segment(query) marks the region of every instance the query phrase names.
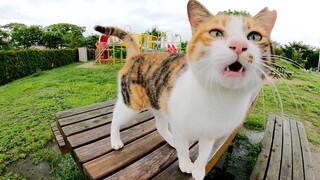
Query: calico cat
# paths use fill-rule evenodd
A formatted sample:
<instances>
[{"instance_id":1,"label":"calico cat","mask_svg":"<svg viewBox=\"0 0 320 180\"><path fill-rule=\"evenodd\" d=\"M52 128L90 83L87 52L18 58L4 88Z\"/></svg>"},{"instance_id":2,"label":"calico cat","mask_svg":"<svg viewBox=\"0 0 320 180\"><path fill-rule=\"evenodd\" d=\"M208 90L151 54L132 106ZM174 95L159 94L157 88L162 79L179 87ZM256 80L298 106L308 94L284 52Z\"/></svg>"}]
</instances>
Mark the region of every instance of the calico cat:
<instances>
[{"instance_id":1,"label":"calico cat","mask_svg":"<svg viewBox=\"0 0 320 180\"><path fill-rule=\"evenodd\" d=\"M118 99L115 106L111 130L111 145L115 150L123 147L119 130L121 126L142 110L151 109L155 116L157 130L170 145L176 148L181 171L192 174L195 179L203 179L205 175L205 167L213 145L216 140L230 132L240 125L250 104L251 98L262 85L262 80L265 76L266 66L271 63L271 46L270 35L276 19L276 11L269 11L266 7L253 17L232 16L222 15L213 16L204 6L195 0L189 0L187 7L189 20L193 36L187 47L186 55L163 52L156 52L140 53L138 44L131 35L120 29L113 27L96 26L95 30L107 35L116 36L126 42L127 52L127 58L124 67L119 71L118 80ZM189 141L199 140L199 154L197 159L193 164L189 157Z\"/></svg>"}]
</instances>

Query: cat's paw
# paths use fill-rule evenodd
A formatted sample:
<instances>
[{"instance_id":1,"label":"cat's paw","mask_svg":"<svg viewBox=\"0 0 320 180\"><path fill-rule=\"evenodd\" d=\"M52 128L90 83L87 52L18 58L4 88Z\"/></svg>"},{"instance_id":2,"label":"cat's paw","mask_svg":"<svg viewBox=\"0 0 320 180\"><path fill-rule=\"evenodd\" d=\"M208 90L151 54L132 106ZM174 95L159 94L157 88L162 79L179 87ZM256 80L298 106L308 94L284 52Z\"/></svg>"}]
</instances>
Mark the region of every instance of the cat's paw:
<instances>
[{"instance_id":1,"label":"cat's paw","mask_svg":"<svg viewBox=\"0 0 320 180\"><path fill-rule=\"evenodd\" d=\"M116 150L121 149L124 145L122 141L120 140L111 140L111 147Z\"/></svg>"},{"instance_id":2,"label":"cat's paw","mask_svg":"<svg viewBox=\"0 0 320 180\"><path fill-rule=\"evenodd\" d=\"M179 160L179 167L182 172L190 174L191 172L192 174L193 164L191 161L186 161L180 162Z\"/></svg>"},{"instance_id":3,"label":"cat's paw","mask_svg":"<svg viewBox=\"0 0 320 180\"><path fill-rule=\"evenodd\" d=\"M192 177L196 180L203 180L205 176L205 169L193 169L192 172Z\"/></svg>"}]
</instances>

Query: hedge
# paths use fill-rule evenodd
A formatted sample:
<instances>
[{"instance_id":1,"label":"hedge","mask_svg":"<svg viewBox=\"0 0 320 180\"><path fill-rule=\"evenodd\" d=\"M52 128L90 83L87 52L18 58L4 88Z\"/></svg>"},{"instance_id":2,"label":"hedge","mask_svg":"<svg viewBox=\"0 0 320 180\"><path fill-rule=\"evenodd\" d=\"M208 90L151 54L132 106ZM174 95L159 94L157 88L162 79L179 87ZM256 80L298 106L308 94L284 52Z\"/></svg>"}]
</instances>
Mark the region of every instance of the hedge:
<instances>
[{"instance_id":1,"label":"hedge","mask_svg":"<svg viewBox=\"0 0 320 180\"><path fill-rule=\"evenodd\" d=\"M95 59L95 49L89 48L88 47L87 52L88 60L92 60Z\"/></svg>"},{"instance_id":2,"label":"hedge","mask_svg":"<svg viewBox=\"0 0 320 180\"><path fill-rule=\"evenodd\" d=\"M78 49L62 49L60 50L20 50L4 51L0 51L0 85L2 85L13 81L14 80L27 76L39 71L47 70L66 65L79 61L78 53Z\"/></svg>"}]
</instances>

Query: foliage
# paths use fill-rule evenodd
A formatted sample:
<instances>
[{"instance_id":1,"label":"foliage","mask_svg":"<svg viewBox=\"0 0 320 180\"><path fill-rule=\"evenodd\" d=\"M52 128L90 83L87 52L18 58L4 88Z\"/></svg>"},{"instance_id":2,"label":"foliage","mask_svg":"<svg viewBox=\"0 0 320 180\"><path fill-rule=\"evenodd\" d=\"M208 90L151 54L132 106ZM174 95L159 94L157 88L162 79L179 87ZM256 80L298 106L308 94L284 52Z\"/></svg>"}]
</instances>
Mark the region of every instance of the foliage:
<instances>
[{"instance_id":1,"label":"foliage","mask_svg":"<svg viewBox=\"0 0 320 180\"><path fill-rule=\"evenodd\" d=\"M85 43L86 41L85 46L88 48L96 49L94 48L96 48L95 44L99 39L99 35L91 35L87 37L85 37Z\"/></svg>"},{"instance_id":2,"label":"foliage","mask_svg":"<svg viewBox=\"0 0 320 180\"><path fill-rule=\"evenodd\" d=\"M229 10L220 11L216 14L219 15L228 15L243 16L252 17L250 13L246 11L244 11L240 10L242 11L232 10L229 9Z\"/></svg>"},{"instance_id":3,"label":"foliage","mask_svg":"<svg viewBox=\"0 0 320 180\"><path fill-rule=\"evenodd\" d=\"M25 155L34 157L34 164L44 160L50 162L52 170L57 173L57 176L63 179L79 176L79 172L74 171L77 168L72 159L58 156L55 151L44 146L53 140L53 134L49 125L55 121L54 113L60 111L104 101L116 98L117 84L117 72L123 64L107 67L87 69L76 67L82 63L74 63L74 64L51 70L38 73L37 76L32 75L0 87L0 145L0 176L2 176L4 170L8 164L23 158Z\"/></svg>"},{"instance_id":4,"label":"foliage","mask_svg":"<svg viewBox=\"0 0 320 180\"><path fill-rule=\"evenodd\" d=\"M0 50L6 50L10 49L9 43L8 41L8 37L10 36L8 32L5 31L0 28Z\"/></svg>"},{"instance_id":5,"label":"foliage","mask_svg":"<svg viewBox=\"0 0 320 180\"><path fill-rule=\"evenodd\" d=\"M19 49L24 49L28 48L32 46L43 45L50 49L67 48L72 48L81 47L86 45L90 45L89 48L94 48L94 43L91 42L99 35L93 35L86 38L82 35L85 31L86 27L81 27L71 24L63 23L55 24L48 26L44 28L40 26L36 25L28 26L24 24L18 23L11 23L4 25L0 26L0 50L2 49L6 50L14 48Z\"/></svg>"},{"instance_id":6,"label":"foliage","mask_svg":"<svg viewBox=\"0 0 320 180\"><path fill-rule=\"evenodd\" d=\"M80 47L84 45L85 43L85 39L82 33L85 32L85 27L81 27L71 24L64 23L60 23L58 24L54 24L49 26L45 28L47 32L52 32L61 33L63 41L59 45L59 47L66 47L71 48Z\"/></svg>"},{"instance_id":7,"label":"foliage","mask_svg":"<svg viewBox=\"0 0 320 180\"><path fill-rule=\"evenodd\" d=\"M256 161L258 156L261 151L262 147L262 143L261 142L256 144L255 144L251 146L249 150L247 163L248 169L252 170L253 169L255 164L256 164Z\"/></svg>"},{"instance_id":8,"label":"foliage","mask_svg":"<svg viewBox=\"0 0 320 180\"><path fill-rule=\"evenodd\" d=\"M87 48L87 55L89 60L91 60L95 59L95 49L91 48Z\"/></svg>"},{"instance_id":9,"label":"foliage","mask_svg":"<svg viewBox=\"0 0 320 180\"><path fill-rule=\"evenodd\" d=\"M155 27L153 27L150 32L149 28L146 32L145 30L145 34L148 34L153 36L160 37L162 32Z\"/></svg>"},{"instance_id":10,"label":"foliage","mask_svg":"<svg viewBox=\"0 0 320 180\"><path fill-rule=\"evenodd\" d=\"M61 32L57 31L48 31L44 32L44 33L42 37L42 40L44 44L47 48L54 49L58 49L63 43L64 45L63 34Z\"/></svg>"},{"instance_id":11,"label":"foliage","mask_svg":"<svg viewBox=\"0 0 320 180\"><path fill-rule=\"evenodd\" d=\"M314 68L318 66L319 52L316 48L309 45L304 44L301 42L294 42L286 44L282 46L282 45L276 42L273 42L273 47L276 55L280 55L282 56L290 59L296 63L301 67L303 68L310 69L311 67L315 67Z\"/></svg>"},{"instance_id":12,"label":"foliage","mask_svg":"<svg viewBox=\"0 0 320 180\"><path fill-rule=\"evenodd\" d=\"M43 30L41 26L33 26L27 27L26 25L22 25L16 24L15 26L14 24L11 34L11 40L13 44L16 48L21 48L19 47L27 48L31 47L33 45L41 45L41 38L43 34Z\"/></svg>"},{"instance_id":13,"label":"foliage","mask_svg":"<svg viewBox=\"0 0 320 180\"><path fill-rule=\"evenodd\" d=\"M186 53L187 45L188 45L188 41L183 41L185 42L181 42L181 52L182 54Z\"/></svg>"},{"instance_id":14,"label":"foliage","mask_svg":"<svg viewBox=\"0 0 320 180\"><path fill-rule=\"evenodd\" d=\"M24 50L16 51L18 50L6 51L0 51L0 85L5 84L19 78L27 76L40 71L51 69L73 63L78 61L78 49L64 49L62 50L42 50L44 51L36 50Z\"/></svg>"}]
</instances>

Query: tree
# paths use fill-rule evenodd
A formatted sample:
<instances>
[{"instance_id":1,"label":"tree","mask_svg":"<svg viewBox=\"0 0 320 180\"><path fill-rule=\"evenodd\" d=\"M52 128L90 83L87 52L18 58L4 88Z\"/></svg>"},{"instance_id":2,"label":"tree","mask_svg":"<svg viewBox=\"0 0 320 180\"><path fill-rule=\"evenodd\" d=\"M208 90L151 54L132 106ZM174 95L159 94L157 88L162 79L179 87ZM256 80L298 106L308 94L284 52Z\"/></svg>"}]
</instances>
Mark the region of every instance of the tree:
<instances>
[{"instance_id":1,"label":"tree","mask_svg":"<svg viewBox=\"0 0 320 180\"><path fill-rule=\"evenodd\" d=\"M58 24L54 24L47 27L44 29L48 32L52 32L61 33L63 41L59 45L59 47L63 48L64 47L72 48L79 47L83 46L85 43L85 39L82 33L85 32L85 27L81 27L71 24L64 23L60 23Z\"/></svg>"},{"instance_id":2,"label":"tree","mask_svg":"<svg viewBox=\"0 0 320 180\"><path fill-rule=\"evenodd\" d=\"M306 45L301 42L292 42L287 45L283 45L285 46L282 48L283 53L282 56L284 56L292 60L298 64L299 64L300 67L306 68L310 68L309 65L310 67L314 63L308 63L309 61L312 62L314 61L316 52L315 48L308 45ZM305 65L308 64L308 66Z\"/></svg>"},{"instance_id":3,"label":"tree","mask_svg":"<svg viewBox=\"0 0 320 180\"><path fill-rule=\"evenodd\" d=\"M242 11L241 9L241 11L233 10L233 11L229 9L229 10L220 11L216 14L219 15L228 15L243 16L252 17L250 13L246 11Z\"/></svg>"},{"instance_id":4,"label":"tree","mask_svg":"<svg viewBox=\"0 0 320 180\"><path fill-rule=\"evenodd\" d=\"M150 32L149 28L145 33L146 34L152 35L153 36L160 37L161 33L162 32L157 29L158 28L153 27Z\"/></svg>"},{"instance_id":5,"label":"tree","mask_svg":"<svg viewBox=\"0 0 320 180\"><path fill-rule=\"evenodd\" d=\"M313 51L313 53L309 55L307 61L309 61L305 64L305 68L308 69L312 68L310 67L314 68L317 68L318 66L319 57L319 53L320 49L318 49L314 48Z\"/></svg>"},{"instance_id":6,"label":"tree","mask_svg":"<svg viewBox=\"0 0 320 180\"><path fill-rule=\"evenodd\" d=\"M95 44L99 39L99 35L91 35L87 37L86 36L85 41L86 41L85 46L89 48L96 48Z\"/></svg>"},{"instance_id":7,"label":"tree","mask_svg":"<svg viewBox=\"0 0 320 180\"><path fill-rule=\"evenodd\" d=\"M181 42L181 46L180 49L181 47L181 52L182 54L186 53L186 49L188 44L188 41L183 41L185 42Z\"/></svg>"},{"instance_id":8,"label":"tree","mask_svg":"<svg viewBox=\"0 0 320 180\"><path fill-rule=\"evenodd\" d=\"M0 50L6 50L10 49L10 46L8 40L9 34L5 31L1 29L0 30Z\"/></svg>"},{"instance_id":9,"label":"tree","mask_svg":"<svg viewBox=\"0 0 320 180\"><path fill-rule=\"evenodd\" d=\"M44 33L42 37L42 41L44 45L48 48L53 49L57 49L61 47L62 45L63 43L64 45L63 34L61 32L57 31L48 31L44 32Z\"/></svg>"},{"instance_id":10,"label":"tree","mask_svg":"<svg viewBox=\"0 0 320 180\"><path fill-rule=\"evenodd\" d=\"M14 24L11 33L11 41L15 47L20 48L28 48L32 46L33 45L41 45L41 38L44 32L41 26L33 25L29 27L23 24Z\"/></svg>"},{"instance_id":11,"label":"tree","mask_svg":"<svg viewBox=\"0 0 320 180\"><path fill-rule=\"evenodd\" d=\"M274 53L276 55L282 55L283 53L282 48L283 50L283 47L280 43L276 41L272 41L273 54Z\"/></svg>"}]
</instances>

